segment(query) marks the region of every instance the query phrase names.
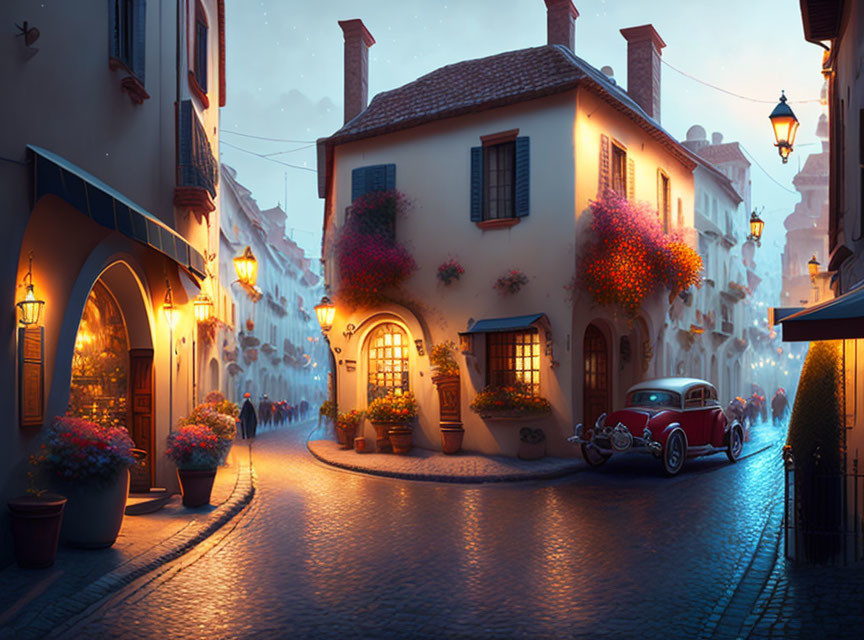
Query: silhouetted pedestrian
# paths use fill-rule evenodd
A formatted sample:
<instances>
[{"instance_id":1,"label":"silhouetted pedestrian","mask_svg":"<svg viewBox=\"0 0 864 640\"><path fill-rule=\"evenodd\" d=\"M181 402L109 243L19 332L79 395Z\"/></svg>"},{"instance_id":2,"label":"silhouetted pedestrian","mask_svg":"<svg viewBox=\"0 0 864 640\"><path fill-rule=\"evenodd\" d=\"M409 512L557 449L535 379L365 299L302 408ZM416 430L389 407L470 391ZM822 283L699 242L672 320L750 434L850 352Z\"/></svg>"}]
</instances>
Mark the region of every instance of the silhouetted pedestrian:
<instances>
[{"instance_id":1,"label":"silhouetted pedestrian","mask_svg":"<svg viewBox=\"0 0 864 640\"><path fill-rule=\"evenodd\" d=\"M254 406L250 399L250 393L243 394L245 399L240 414L241 433L242 439L250 439L254 438L257 430L257 418Z\"/></svg>"}]
</instances>

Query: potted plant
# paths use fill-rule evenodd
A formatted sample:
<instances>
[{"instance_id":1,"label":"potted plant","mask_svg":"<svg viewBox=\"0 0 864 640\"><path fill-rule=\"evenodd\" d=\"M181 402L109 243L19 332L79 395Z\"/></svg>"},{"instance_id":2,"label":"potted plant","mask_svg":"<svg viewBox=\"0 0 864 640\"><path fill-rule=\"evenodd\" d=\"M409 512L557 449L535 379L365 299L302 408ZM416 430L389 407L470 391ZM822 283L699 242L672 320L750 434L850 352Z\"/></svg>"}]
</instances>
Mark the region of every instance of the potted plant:
<instances>
[{"instance_id":1,"label":"potted plant","mask_svg":"<svg viewBox=\"0 0 864 640\"><path fill-rule=\"evenodd\" d=\"M502 295L513 295L519 292L524 285L529 283L528 277L522 272L514 268L498 278L493 285L493 288L497 290Z\"/></svg>"},{"instance_id":2,"label":"potted plant","mask_svg":"<svg viewBox=\"0 0 864 640\"><path fill-rule=\"evenodd\" d=\"M527 460L536 460L545 456L545 434L542 429L533 429L525 427L520 430L520 443L517 455L520 459Z\"/></svg>"},{"instance_id":3,"label":"potted plant","mask_svg":"<svg viewBox=\"0 0 864 640\"><path fill-rule=\"evenodd\" d=\"M217 436L220 453L219 466L224 464L232 446L237 431L236 426L237 419L231 412L238 407L233 403L227 403L234 407L219 402L206 402L196 406L189 415L179 421L179 425L203 425L209 428ZM239 409L235 415L239 416Z\"/></svg>"},{"instance_id":4,"label":"potted plant","mask_svg":"<svg viewBox=\"0 0 864 640\"><path fill-rule=\"evenodd\" d=\"M187 507L198 507L209 503L213 484L221 454L221 450L218 436L207 426L199 424L185 424L169 434L167 440L166 456L175 463L181 488L183 505Z\"/></svg>"},{"instance_id":5,"label":"potted plant","mask_svg":"<svg viewBox=\"0 0 864 640\"><path fill-rule=\"evenodd\" d=\"M122 524L129 489L130 469L136 462L132 440L125 428L119 427L104 428L97 424L80 418L66 416L57 418L46 432L44 446L37 460L49 473L56 492L67 497L61 531L61 539L67 545L85 548L102 548L111 546L116 539Z\"/></svg>"},{"instance_id":6,"label":"potted plant","mask_svg":"<svg viewBox=\"0 0 864 640\"><path fill-rule=\"evenodd\" d=\"M336 421L336 430L341 449L352 449L354 445L354 440L357 429L363 417L363 412L356 410L338 414Z\"/></svg>"},{"instance_id":7,"label":"potted plant","mask_svg":"<svg viewBox=\"0 0 864 640\"><path fill-rule=\"evenodd\" d=\"M508 386L487 386L475 398L469 407L485 419L518 419L540 417L550 413L552 407L548 400L540 396L534 395L529 385L518 382Z\"/></svg>"},{"instance_id":8,"label":"potted plant","mask_svg":"<svg viewBox=\"0 0 864 640\"><path fill-rule=\"evenodd\" d=\"M465 271L464 267L455 259L451 258L439 266L437 270L437 278L445 285L449 285L453 282L457 281Z\"/></svg>"},{"instance_id":9,"label":"potted plant","mask_svg":"<svg viewBox=\"0 0 864 640\"><path fill-rule=\"evenodd\" d=\"M366 414L377 430L381 427L385 427L394 453L405 455L409 453L413 445L413 430L407 424L416 417L418 408L416 400L412 392L396 395L392 391L385 396L377 398L368 406Z\"/></svg>"},{"instance_id":10,"label":"potted plant","mask_svg":"<svg viewBox=\"0 0 864 640\"><path fill-rule=\"evenodd\" d=\"M454 454L460 451L464 435L464 429L461 422L461 401L459 367L454 355L457 346L452 340L434 345L430 350L430 362L435 372L432 380L438 390L439 400L440 426L442 441L442 451L446 454Z\"/></svg>"},{"instance_id":11,"label":"potted plant","mask_svg":"<svg viewBox=\"0 0 864 640\"><path fill-rule=\"evenodd\" d=\"M7 503L10 513L10 519L16 562L20 568L46 568L52 566L55 560L59 538L64 508L67 501L64 496L35 488L35 474L33 468L28 473L28 487L25 495L10 499ZM37 466L40 460L40 456L31 456L30 461L31 466Z\"/></svg>"}]
</instances>

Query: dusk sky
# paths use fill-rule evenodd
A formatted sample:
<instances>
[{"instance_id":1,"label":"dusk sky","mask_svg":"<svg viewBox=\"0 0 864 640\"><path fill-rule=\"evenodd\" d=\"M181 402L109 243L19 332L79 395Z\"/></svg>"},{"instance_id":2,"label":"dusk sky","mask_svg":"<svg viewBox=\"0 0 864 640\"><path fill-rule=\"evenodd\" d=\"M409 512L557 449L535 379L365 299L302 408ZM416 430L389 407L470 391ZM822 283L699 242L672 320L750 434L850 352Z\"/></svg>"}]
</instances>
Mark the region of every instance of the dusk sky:
<instances>
[{"instance_id":1,"label":"dusk sky","mask_svg":"<svg viewBox=\"0 0 864 640\"><path fill-rule=\"evenodd\" d=\"M222 139L221 160L237 169L239 181L250 189L262 208L285 202L286 176L288 224L295 240L313 257L319 257L323 203L317 196L314 139L331 134L342 125L343 83L343 39L337 20L361 18L377 42L370 50L370 96L399 86L444 65L546 43L546 10L543 0L337 0L321 3L294 0L262 0L227 3L227 49L228 99L222 114L223 133ZM691 125L699 123L709 132L722 131L725 141L739 141L764 170L753 164L753 206L764 209L766 224L761 261L779 257L784 231L782 222L799 199L790 182L807 155L820 150L814 134L821 107L817 102L822 83L820 72L821 49L804 41L798 0L728 0L720 4L713 0L650 2L642 0L577 0L576 54L598 68L610 64L619 83L626 88L626 43L618 29L651 22L667 44L661 60L700 80L751 99L745 101L683 76L665 64L662 70L662 125L679 140ZM796 148L787 165L780 164L768 118L783 88L801 124ZM249 153L274 155L265 160ZM247 136L279 139L270 141Z\"/></svg>"}]
</instances>

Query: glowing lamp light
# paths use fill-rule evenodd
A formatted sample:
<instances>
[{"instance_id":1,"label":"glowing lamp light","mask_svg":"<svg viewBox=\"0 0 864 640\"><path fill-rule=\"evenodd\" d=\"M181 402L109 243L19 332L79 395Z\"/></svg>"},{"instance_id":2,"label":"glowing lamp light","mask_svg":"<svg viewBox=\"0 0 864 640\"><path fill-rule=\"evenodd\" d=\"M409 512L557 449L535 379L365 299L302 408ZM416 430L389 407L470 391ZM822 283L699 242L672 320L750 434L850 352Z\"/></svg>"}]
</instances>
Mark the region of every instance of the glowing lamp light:
<instances>
[{"instance_id":1,"label":"glowing lamp light","mask_svg":"<svg viewBox=\"0 0 864 640\"><path fill-rule=\"evenodd\" d=\"M169 327L172 331L176 325L178 315L178 311L174 303L173 298L172 290L169 283L166 282L167 287L165 296L162 307L163 314Z\"/></svg>"},{"instance_id":2,"label":"glowing lamp light","mask_svg":"<svg viewBox=\"0 0 864 640\"><path fill-rule=\"evenodd\" d=\"M202 292L193 301L193 310L195 318L198 323L206 322L213 317L214 305L212 299L206 294Z\"/></svg>"},{"instance_id":3,"label":"glowing lamp light","mask_svg":"<svg viewBox=\"0 0 864 640\"><path fill-rule=\"evenodd\" d=\"M247 246L242 255L234 258L233 261L240 283L248 287L255 287L257 281L258 269L257 260L252 252L251 247Z\"/></svg>"},{"instance_id":4,"label":"glowing lamp light","mask_svg":"<svg viewBox=\"0 0 864 640\"><path fill-rule=\"evenodd\" d=\"M751 214L750 225L751 232L747 239L755 241L759 246L761 239L762 233L765 223L754 210Z\"/></svg>"},{"instance_id":5,"label":"glowing lamp light","mask_svg":"<svg viewBox=\"0 0 864 640\"><path fill-rule=\"evenodd\" d=\"M314 307L315 312L322 332L327 333L332 328L336 309L335 304L326 296L322 298L320 303Z\"/></svg>"},{"instance_id":6,"label":"glowing lamp light","mask_svg":"<svg viewBox=\"0 0 864 640\"><path fill-rule=\"evenodd\" d=\"M816 258L815 253L808 262L808 268L809 274L811 278L815 278L819 271L820 263Z\"/></svg>"},{"instance_id":7,"label":"glowing lamp light","mask_svg":"<svg viewBox=\"0 0 864 640\"><path fill-rule=\"evenodd\" d=\"M28 271L23 278L27 283L27 292L24 299L16 304L21 313L20 323L25 326L35 325L39 322L45 302L36 298L34 292L34 286L32 282L32 251L29 256L29 262Z\"/></svg>"},{"instance_id":8,"label":"glowing lamp light","mask_svg":"<svg viewBox=\"0 0 864 640\"><path fill-rule=\"evenodd\" d=\"M780 101L769 116L773 128L776 141L775 145L778 149L780 155L784 164L788 162L788 156L792 152L799 123L797 118L787 103L785 92L781 92Z\"/></svg>"}]
</instances>

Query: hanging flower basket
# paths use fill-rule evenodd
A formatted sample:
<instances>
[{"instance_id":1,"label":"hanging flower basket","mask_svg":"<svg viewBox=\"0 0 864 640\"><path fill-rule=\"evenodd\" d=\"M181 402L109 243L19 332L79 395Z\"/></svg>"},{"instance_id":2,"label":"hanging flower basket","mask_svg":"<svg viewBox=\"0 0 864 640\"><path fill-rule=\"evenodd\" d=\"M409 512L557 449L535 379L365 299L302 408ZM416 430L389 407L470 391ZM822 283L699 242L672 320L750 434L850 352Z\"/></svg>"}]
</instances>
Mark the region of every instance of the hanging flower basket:
<instances>
[{"instance_id":1,"label":"hanging flower basket","mask_svg":"<svg viewBox=\"0 0 864 640\"><path fill-rule=\"evenodd\" d=\"M459 262L452 258L438 266L437 277L444 285L449 285L454 282L459 280L462 274L464 274L465 270Z\"/></svg>"},{"instance_id":2,"label":"hanging flower basket","mask_svg":"<svg viewBox=\"0 0 864 640\"><path fill-rule=\"evenodd\" d=\"M513 295L519 292L524 285L528 284L528 277L523 273L517 269L513 269L508 272L497 279L492 287L502 295Z\"/></svg>"}]
</instances>

